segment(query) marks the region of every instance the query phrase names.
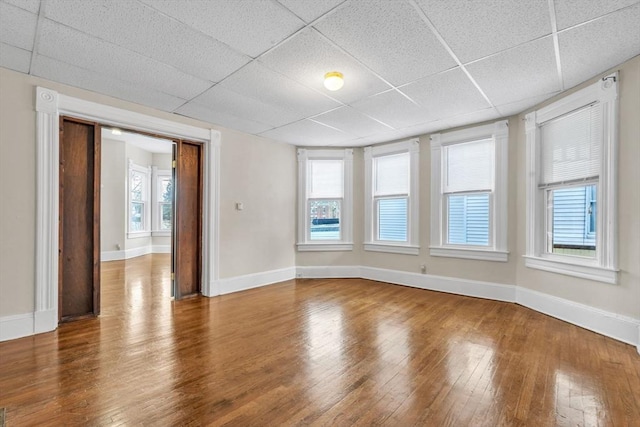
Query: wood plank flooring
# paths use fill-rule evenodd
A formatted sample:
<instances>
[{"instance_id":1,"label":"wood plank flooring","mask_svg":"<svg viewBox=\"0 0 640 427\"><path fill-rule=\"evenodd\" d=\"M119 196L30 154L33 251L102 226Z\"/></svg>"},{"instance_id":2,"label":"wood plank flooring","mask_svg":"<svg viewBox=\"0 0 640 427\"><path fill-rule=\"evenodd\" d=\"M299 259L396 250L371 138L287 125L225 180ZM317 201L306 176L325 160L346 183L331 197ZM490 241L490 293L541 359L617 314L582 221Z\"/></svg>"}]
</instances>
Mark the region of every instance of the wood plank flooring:
<instances>
[{"instance_id":1,"label":"wood plank flooring","mask_svg":"<svg viewBox=\"0 0 640 427\"><path fill-rule=\"evenodd\" d=\"M640 426L640 358L635 348L516 305L434 292L357 279L297 280L214 298L199 297L176 302L170 300L168 255L154 255L102 264L102 316L62 325L56 332L0 343L0 407L6 407L6 426L222 425L243 426L333 425L448 426Z\"/></svg>"}]
</instances>

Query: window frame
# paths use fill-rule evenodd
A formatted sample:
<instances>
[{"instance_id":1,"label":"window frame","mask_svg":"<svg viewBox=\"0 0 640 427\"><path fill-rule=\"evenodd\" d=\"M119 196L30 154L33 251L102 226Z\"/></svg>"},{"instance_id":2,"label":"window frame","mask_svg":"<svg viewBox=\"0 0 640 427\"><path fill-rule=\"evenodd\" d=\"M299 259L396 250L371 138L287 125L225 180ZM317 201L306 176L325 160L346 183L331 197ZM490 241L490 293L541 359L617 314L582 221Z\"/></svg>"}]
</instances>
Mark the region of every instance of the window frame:
<instances>
[{"instance_id":1,"label":"window frame","mask_svg":"<svg viewBox=\"0 0 640 427\"><path fill-rule=\"evenodd\" d=\"M151 219L150 204L151 182L151 168L136 164L132 159L128 159L127 190L127 238L138 238L151 236ZM143 230L131 231L131 207L134 202L143 204ZM142 174L144 178L143 183L142 201L134 201L131 196L131 183L133 172Z\"/></svg>"},{"instance_id":2,"label":"window frame","mask_svg":"<svg viewBox=\"0 0 640 427\"><path fill-rule=\"evenodd\" d=\"M364 250L368 251L394 253L413 255L419 255L420 248L419 243L419 141L416 137L408 140L382 145L364 147L365 173L365 204L364 208L365 218ZM375 180L373 163L375 158L404 153L409 153L409 189L408 194L386 195L383 199L402 197L407 197L407 242L384 241L377 239L378 234L377 225L377 207L376 203L381 197L374 196L374 184Z\"/></svg>"},{"instance_id":3,"label":"window frame","mask_svg":"<svg viewBox=\"0 0 640 427\"><path fill-rule=\"evenodd\" d=\"M152 202L153 206L152 229L152 236L163 236L168 237L172 235L172 229L167 230L165 229L161 229L162 219L162 205L166 204L166 202L160 202L161 182L162 180L168 178L173 179L172 169L158 169L158 166L152 166ZM170 204L173 205L173 200Z\"/></svg>"},{"instance_id":4,"label":"window frame","mask_svg":"<svg viewBox=\"0 0 640 427\"><path fill-rule=\"evenodd\" d=\"M301 252L314 251L353 251L352 223L353 219L353 149L307 149L301 148L297 150L298 164L298 235L297 250ZM309 198L309 160L343 160L343 195L340 210L340 239L332 240L310 240L310 234L309 201L314 200L337 200L333 197L318 199Z\"/></svg>"},{"instance_id":5,"label":"window frame","mask_svg":"<svg viewBox=\"0 0 640 427\"><path fill-rule=\"evenodd\" d=\"M492 123L440 134L431 135L431 206L430 255L434 256L502 262L507 262L509 257L508 244L508 142L509 136L507 119ZM494 157L493 188L489 193L489 245L465 245L448 243L448 218L447 214L449 193L444 193L444 182L443 175L446 170L444 166L445 157L443 153L444 147L477 141L492 139L494 143ZM473 192L465 192L459 194L473 194Z\"/></svg>"},{"instance_id":6,"label":"window frame","mask_svg":"<svg viewBox=\"0 0 640 427\"><path fill-rule=\"evenodd\" d=\"M618 283L617 252L617 167L618 73L616 72L547 106L527 114L525 118L526 142L526 203L526 254L524 255L526 267L607 283L614 284ZM602 109L603 141L602 139L600 173L597 180L596 201L596 257L592 258L548 253L546 239L546 188L539 187L541 166L541 135L540 128L544 123L590 105L599 105Z\"/></svg>"}]
</instances>

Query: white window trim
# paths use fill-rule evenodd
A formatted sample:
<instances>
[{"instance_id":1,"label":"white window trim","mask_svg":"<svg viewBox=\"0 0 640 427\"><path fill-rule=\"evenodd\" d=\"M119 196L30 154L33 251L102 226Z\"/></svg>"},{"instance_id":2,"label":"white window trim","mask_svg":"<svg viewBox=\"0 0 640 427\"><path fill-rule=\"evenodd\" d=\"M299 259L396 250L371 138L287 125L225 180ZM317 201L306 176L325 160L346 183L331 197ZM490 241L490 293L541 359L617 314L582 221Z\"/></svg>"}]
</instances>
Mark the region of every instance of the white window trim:
<instances>
[{"instance_id":1,"label":"white window trim","mask_svg":"<svg viewBox=\"0 0 640 427\"><path fill-rule=\"evenodd\" d=\"M430 255L435 256L503 262L508 262L508 240L507 236L508 224L508 120L503 120L494 123L441 134L435 134L431 136L431 214ZM478 140L492 138L495 146L494 177L494 190L491 196L491 205L489 246L476 246L450 245L446 243L445 195L442 190L442 147L451 145Z\"/></svg>"},{"instance_id":2,"label":"white window trim","mask_svg":"<svg viewBox=\"0 0 640 427\"><path fill-rule=\"evenodd\" d=\"M353 247L353 161L353 149L338 149L316 150L302 148L297 150L298 160L298 238L297 249L302 252L311 251L351 251ZM341 240L309 241L309 222L307 218L307 180L308 176L307 172L308 160L317 160L320 159L336 159L343 160L344 169L343 194L340 216Z\"/></svg>"},{"instance_id":3,"label":"white window trim","mask_svg":"<svg viewBox=\"0 0 640 427\"><path fill-rule=\"evenodd\" d=\"M152 202L153 206L152 227L152 236L169 237L173 234L170 230L160 230L161 216L159 197L159 181L163 178L172 177L172 169L160 169L156 166L152 166Z\"/></svg>"},{"instance_id":4,"label":"white window trim","mask_svg":"<svg viewBox=\"0 0 640 427\"><path fill-rule=\"evenodd\" d=\"M364 247L365 251L383 252L415 255L419 255L419 151L419 140L416 138L394 143L376 146L364 147L365 173L365 193L364 220L365 226ZM409 191L407 213L408 218L407 231L408 243L397 243L375 240L374 225L373 165L373 158L379 156L404 153L409 152L410 158L409 162L410 166Z\"/></svg>"},{"instance_id":5,"label":"white window trim","mask_svg":"<svg viewBox=\"0 0 640 427\"><path fill-rule=\"evenodd\" d=\"M585 88L563 98L543 108L526 115L526 175L527 179L526 196L527 201L526 222L527 227L525 265L531 268L613 284L618 283L617 254L617 175L617 149L618 91L617 87L618 73L616 72ZM594 103L601 103L603 107L603 125L604 137L602 151L602 163L599 178L597 201L598 206L597 225L597 253L595 260L546 253L544 234L545 227L544 196L543 191L538 188L540 169L539 165L540 141L540 126L549 120Z\"/></svg>"},{"instance_id":6,"label":"white window trim","mask_svg":"<svg viewBox=\"0 0 640 427\"><path fill-rule=\"evenodd\" d=\"M136 238L151 237L151 228L150 224L151 220L151 215L150 211L153 207L150 199L151 187L151 166L146 167L134 163L133 159L128 159L127 193L127 238L132 239ZM131 171L135 171L144 174L145 178L145 187L142 201L145 207L144 212L144 230L138 231L130 231L131 219L131 203L132 203L130 190L131 176Z\"/></svg>"}]
</instances>

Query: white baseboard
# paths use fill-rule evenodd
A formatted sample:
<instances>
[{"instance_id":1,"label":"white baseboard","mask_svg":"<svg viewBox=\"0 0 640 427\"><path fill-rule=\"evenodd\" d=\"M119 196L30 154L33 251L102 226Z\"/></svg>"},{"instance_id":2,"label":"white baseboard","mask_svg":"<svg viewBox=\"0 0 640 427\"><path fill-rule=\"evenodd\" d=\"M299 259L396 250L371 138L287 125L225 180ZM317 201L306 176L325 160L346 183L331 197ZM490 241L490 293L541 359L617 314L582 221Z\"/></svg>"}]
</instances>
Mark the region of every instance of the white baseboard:
<instances>
[{"instance_id":1,"label":"white baseboard","mask_svg":"<svg viewBox=\"0 0 640 427\"><path fill-rule=\"evenodd\" d=\"M145 255L153 253L171 253L171 245L150 245L137 248L133 248L125 250L113 251L102 251L101 254L100 259L102 262L106 261L123 260Z\"/></svg>"},{"instance_id":2,"label":"white baseboard","mask_svg":"<svg viewBox=\"0 0 640 427\"><path fill-rule=\"evenodd\" d=\"M521 287L517 287L516 302L521 305L578 326L635 346L640 349L640 320L620 315L571 301Z\"/></svg>"},{"instance_id":3,"label":"white baseboard","mask_svg":"<svg viewBox=\"0 0 640 427\"><path fill-rule=\"evenodd\" d=\"M152 253L171 253L171 245L152 245L151 250Z\"/></svg>"},{"instance_id":4,"label":"white baseboard","mask_svg":"<svg viewBox=\"0 0 640 427\"><path fill-rule=\"evenodd\" d=\"M296 269L296 277L299 278L361 278L360 266L298 266Z\"/></svg>"},{"instance_id":5,"label":"white baseboard","mask_svg":"<svg viewBox=\"0 0 640 427\"><path fill-rule=\"evenodd\" d=\"M392 270L361 266L360 269L362 278L436 291L508 302L515 302L515 286L506 284L500 284L448 277Z\"/></svg>"},{"instance_id":6,"label":"white baseboard","mask_svg":"<svg viewBox=\"0 0 640 427\"><path fill-rule=\"evenodd\" d=\"M58 314L57 310L50 309L52 310L35 311L34 316L34 334L37 334L52 331L56 329L58 325Z\"/></svg>"},{"instance_id":7,"label":"white baseboard","mask_svg":"<svg viewBox=\"0 0 640 427\"><path fill-rule=\"evenodd\" d=\"M228 278L220 279L213 283L211 289L219 293L216 295L221 295L264 286L275 283L293 279L296 277L296 267L287 268L239 276Z\"/></svg>"},{"instance_id":8,"label":"white baseboard","mask_svg":"<svg viewBox=\"0 0 640 427\"><path fill-rule=\"evenodd\" d=\"M34 333L34 317L33 313L26 313L15 315L5 316L0 318L0 341L11 340L35 334Z\"/></svg>"}]
</instances>

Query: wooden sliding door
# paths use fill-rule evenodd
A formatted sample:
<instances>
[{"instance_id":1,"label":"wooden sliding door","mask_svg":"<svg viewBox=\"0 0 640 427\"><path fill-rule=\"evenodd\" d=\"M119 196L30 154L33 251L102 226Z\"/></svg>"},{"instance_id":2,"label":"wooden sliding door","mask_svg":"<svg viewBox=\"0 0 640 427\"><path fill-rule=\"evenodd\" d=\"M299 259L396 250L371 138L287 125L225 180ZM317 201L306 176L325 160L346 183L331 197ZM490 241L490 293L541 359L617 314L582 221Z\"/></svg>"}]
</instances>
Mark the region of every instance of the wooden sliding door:
<instances>
[{"instance_id":1,"label":"wooden sliding door","mask_svg":"<svg viewBox=\"0 0 640 427\"><path fill-rule=\"evenodd\" d=\"M101 141L99 124L65 117L60 117L59 208L59 249L58 312L59 322L82 317L99 315L100 310L100 237L99 231L100 221L100 147Z\"/></svg>"},{"instance_id":2,"label":"wooden sliding door","mask_svg":"<svg viewBox=\"0 0 640 427\"><path fill-rule=\"evenodd\" d=\"M176 141L175 184L175 212L173 253L174 261L174 296L176 300L199 294L201 290L202 264L202 241L203 150L202 144L184 141Z\"/></svg>"}]
</instances>

